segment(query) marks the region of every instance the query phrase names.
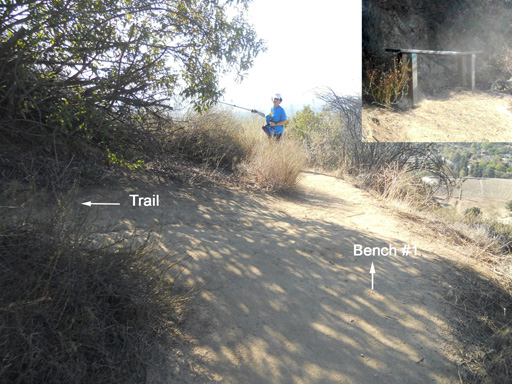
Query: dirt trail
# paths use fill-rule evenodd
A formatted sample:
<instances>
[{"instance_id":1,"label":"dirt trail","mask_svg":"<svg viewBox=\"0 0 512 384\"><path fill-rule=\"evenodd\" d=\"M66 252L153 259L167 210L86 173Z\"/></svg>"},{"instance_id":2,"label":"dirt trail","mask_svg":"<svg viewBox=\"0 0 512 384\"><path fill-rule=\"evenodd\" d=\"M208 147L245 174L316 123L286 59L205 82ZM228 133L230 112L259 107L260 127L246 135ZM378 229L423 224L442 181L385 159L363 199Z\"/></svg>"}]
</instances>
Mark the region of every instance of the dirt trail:
<instances>
[{"instance_id":1,"label":"dirt trail","mask_svg":"<svg viewBox=\"0 0 512 384\"><path fill-rule=\"evenodd\" d=\"M162 183L141 185L138 194L160 193L160 207L97 208L100 216L122 222L114 230L121 233L134 226L145 228L157 221L162 225L162 244L190 256L182 280L203 288L191 301L184 332L189 341L185 358L187 367L174 374L174 381L185 383L217 382L228 383L458 383L452 347L457 344L450 334L450 306L441 298L448 286L445 277L451 265L447 260L462 256L429 239L423 239L368 195L345 182L330 176L313 172L305 172L298 193L286 198L221 189L170 190ZM354 244L372 247L395 247L399 255L387 257L354 256ZM134 192L134 185L108 192L111 200ZM168 373L163 364L151 374L152 382L162 382ZM408 244L417 247L417 255L402 256L402 247ZM371 290L370 262L375 263L374 290ZM105 198L107 192L98 190L87 198Z\"/></svg>"}]
</instances>

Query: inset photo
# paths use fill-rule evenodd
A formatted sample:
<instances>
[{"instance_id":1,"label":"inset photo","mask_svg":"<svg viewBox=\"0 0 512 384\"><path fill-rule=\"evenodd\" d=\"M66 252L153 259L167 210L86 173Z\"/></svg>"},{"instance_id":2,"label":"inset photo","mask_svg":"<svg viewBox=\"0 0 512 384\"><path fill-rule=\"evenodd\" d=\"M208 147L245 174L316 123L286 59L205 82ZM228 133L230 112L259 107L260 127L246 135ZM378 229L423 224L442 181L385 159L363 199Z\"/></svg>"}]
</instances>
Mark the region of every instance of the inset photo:
<instances>
[{"instance_id":1,"label":"inset photo","mask_svg":"<svg viewBox=\"0 0 512 384\"><path fill-rule=\"evenodd\" d=\"M504 0L489 0L476 2L439 0L430 2L418 0L362 0L362 80L363 108L362 119L363 141L371 142L512 142L512 3Z\"/></svg>"}]
</instances>

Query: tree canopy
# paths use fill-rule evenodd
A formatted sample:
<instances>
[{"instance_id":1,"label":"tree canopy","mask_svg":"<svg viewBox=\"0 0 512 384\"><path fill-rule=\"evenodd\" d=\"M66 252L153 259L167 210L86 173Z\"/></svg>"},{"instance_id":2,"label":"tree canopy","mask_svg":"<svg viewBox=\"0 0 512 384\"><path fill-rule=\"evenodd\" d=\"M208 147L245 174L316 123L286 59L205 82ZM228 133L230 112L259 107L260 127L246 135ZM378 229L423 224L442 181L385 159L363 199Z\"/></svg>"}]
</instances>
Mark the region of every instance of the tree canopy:
<instances>
[{"instance_id":1,"label":"tree canopy","mask_svg":"<svg viewBox=\"0 0 512 384\"><path fill-rule=\"evenodd\" d=\"M220 75L232 71L240 79L252 65L254 58L266 48L242 14L251 0L3 0L0 6L0 118L3 125L21 120L30 120L52 125L56 123L82 128L93 109L97 108L119 115L141 108L167 108L172 97L186 97L197 110L205 109L214 103L222 93L218 81Z\"/></svg>"}]
</instances>

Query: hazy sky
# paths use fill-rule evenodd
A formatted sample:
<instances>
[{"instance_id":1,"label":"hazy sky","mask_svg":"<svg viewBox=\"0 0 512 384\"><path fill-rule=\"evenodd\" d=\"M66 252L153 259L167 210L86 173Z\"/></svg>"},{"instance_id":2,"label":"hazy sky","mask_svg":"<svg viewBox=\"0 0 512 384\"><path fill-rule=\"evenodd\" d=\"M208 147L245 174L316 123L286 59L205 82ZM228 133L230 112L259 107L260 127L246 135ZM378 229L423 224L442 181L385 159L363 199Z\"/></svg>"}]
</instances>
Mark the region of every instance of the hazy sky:
<instances>
[{"instance_id":1,"label":"hazy sky","mask_svg":"<svg viewBox=\"0 0 512 384\"><path fill-rule=\"evenodd\" d=\"M272 107L271 98L272 94L278 92L282 95L284 108L297 111L304 104L320 107L321 102L316 99L315 92L326 87L332 88L336 93L344 95L361 94L361 0L322 0L308 1L286 0L252 0L247 17L250 23L254 25L259 37L266 41L268 50L257 57L245 80L240 85L229 79L224 79L220 86L226 88L224 101L245 107L259 109L265 112Z\"/></svg>"}]
</instances>

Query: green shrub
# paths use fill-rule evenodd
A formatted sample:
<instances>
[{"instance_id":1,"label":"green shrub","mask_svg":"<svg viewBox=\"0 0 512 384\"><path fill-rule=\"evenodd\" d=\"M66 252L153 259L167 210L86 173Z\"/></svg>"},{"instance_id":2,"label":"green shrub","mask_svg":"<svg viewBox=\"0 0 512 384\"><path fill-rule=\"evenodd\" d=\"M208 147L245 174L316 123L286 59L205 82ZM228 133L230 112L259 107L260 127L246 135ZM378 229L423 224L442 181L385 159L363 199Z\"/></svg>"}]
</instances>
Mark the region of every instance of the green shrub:
<instances>
[{"instance_id":1,"label":"green shrub","mask_svg":"<svg viewBox=\"0 0 512 384\"><path fill-rule=\"evenodd\" d=\"M474 221L480 219L482 216L482 212L480 208L478 207L473 207L466 209L464 212L464 216L467 220Z\"/></svg>"},{"instance_id":2,"label":"green shrub","mask_svg":"<svg viewBox=\"0 0 512 384\"><path fill-rule=\"evenodd\" d=\"M310 106L306 104L303 109L296 113L291 119L287 127L288 132L297 138L301 142L305 142L309 140L313 134L319 130L321 123L321 115L312 110Z\"/></svg>"},{"instance_id":3,"label":"green shrub","mask_svg":"<svg viewBox=\"0 0 512 384\"><path fill-rule=\"evenodd\" d=\"M506 204L505 206L507 210L512 211L512 200L509 200Z\"/></svg>"},{"instance_id":4,"label":"green shrub","mask_svg":"<svg viewBox=\"0 0 512 384\"><path fill-rule=\"evenodd\" d=\"M294 116L287 127L288 134L301 143L307 156L308 166L328 170L336 170L341 166L343 155L343 149L345 145L345 138L343 133L345 121L338 118L335 113L324 109L320 112L313 111L309 106L306 106Z\"/></svg>"}]
</instances>

